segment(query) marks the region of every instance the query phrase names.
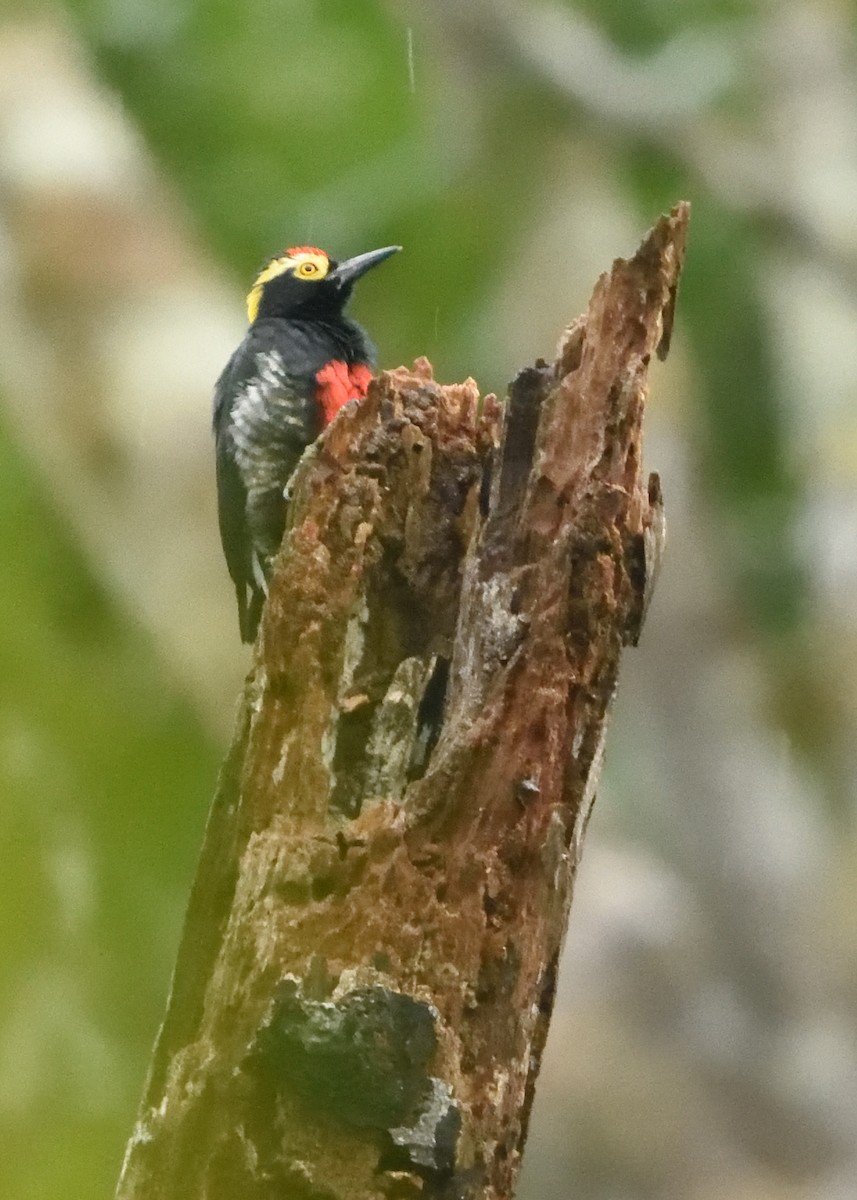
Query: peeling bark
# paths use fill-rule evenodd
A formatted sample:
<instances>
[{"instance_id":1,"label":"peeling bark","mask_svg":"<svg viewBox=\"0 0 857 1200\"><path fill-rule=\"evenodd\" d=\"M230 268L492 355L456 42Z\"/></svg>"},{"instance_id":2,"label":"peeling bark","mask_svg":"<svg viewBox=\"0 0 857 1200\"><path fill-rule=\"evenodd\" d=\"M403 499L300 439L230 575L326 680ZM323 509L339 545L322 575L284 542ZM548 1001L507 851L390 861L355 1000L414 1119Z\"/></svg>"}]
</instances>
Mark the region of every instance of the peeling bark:
<instances>
[{"instance_id":1,"label":"peeling bark","mask_svg":"<svg viewBox=\"0 0 857 1200\"><path fill-rule=\"evenodd\" d=\"M664 535L658 478L642 474L641 431L649 357L668 342L689 212L682 204L657 224L632 260L617 260L595 289L587 314L568 326L555 360L520 372L503 409L471 383L441 388L426 361L380 375L363 404L346 408L303 462L294 480L291 520L274 578L233 744L211 812L167 1011L117 1193L118 1200L284 1200L366 1200L384 1197L508 1198L512 1194L550 1015L575 870L594 797L622 647L638 640Z\"/></svg>"}]
</instances>

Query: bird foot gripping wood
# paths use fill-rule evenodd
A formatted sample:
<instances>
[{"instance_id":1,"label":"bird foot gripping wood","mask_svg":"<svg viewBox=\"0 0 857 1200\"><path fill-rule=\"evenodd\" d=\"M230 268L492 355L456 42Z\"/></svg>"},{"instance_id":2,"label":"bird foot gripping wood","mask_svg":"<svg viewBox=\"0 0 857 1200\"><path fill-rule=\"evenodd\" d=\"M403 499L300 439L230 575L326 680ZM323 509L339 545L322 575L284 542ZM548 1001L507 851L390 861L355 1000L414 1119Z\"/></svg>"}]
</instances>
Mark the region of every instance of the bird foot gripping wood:
<instances>
[{"instance_id":1,"label":"bird foot gripping wood","mask_svg":"<svg viewBox=\"0 0 857 1200\"><path fill-rule=\"evenodd\" d=\"M289 530L275 566L247 698L206 833L166 1020L154 1056L138 1138L130 1144L118 1197L320 1196L350 1200L403 1196L505 1199L512 1194L549 1021L574 872L595 792L622 647L638 638L662 537L660 486L642 474L641 432L648 363L667 337L683 254L688 208L681 206L659 222L636 255L600 278L585 316L571 326L555 362L526 370L515 380L504 411L471 384L440 387L426 362L380 375L361 404L344 408L296 474Z\"/></svg>"}]
</instances>

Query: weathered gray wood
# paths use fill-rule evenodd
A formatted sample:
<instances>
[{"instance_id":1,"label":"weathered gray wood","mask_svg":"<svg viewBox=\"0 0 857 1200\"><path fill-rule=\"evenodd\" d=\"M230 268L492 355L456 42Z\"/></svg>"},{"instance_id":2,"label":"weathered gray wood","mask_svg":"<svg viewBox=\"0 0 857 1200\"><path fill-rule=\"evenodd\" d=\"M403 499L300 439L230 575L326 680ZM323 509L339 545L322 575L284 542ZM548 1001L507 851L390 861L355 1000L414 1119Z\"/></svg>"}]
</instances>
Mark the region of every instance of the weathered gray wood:
<instances>
[{"instance_id":1,"label":"weathered gray wood","mask_svg":"<svg viewBox=\"0 0 857 1200\"><path fill-rule=\"evenodd\" d=\"M117 1194L119 1200L367 1200L379 1197L510 1197L514 1185L550 1014L575 869L596 787L622 647L638 638L663 537L661 489L642 473L641 431L649 357L667 341L689 213L683 204L660 221L635 255L598 280L587 314L568 327L556 360L521 372L502 411L491 396L480 408L475 384L439 387L426 362L380 375L364 404L343 410L295 478L291 524L274 578L236 732L210 817L166 1016Z\"/></svg>"}]
</instances>

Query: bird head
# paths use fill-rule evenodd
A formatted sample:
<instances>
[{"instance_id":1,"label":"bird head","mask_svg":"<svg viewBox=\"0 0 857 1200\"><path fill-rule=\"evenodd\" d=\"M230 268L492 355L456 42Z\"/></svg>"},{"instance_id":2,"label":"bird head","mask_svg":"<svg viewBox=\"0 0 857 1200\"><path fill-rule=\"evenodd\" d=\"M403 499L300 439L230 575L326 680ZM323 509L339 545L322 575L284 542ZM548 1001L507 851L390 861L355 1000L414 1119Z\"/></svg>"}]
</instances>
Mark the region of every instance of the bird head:
<instances>
[{"instance_id":1,"label":"bird head","mask_svg":"<svg viewBox=\"0 0 857 1200\"><path fill-rule=\"evenodd\" d=\"M337 315L342 312L357 279L373 267L381 263L402 247L392 246L368 252L340 262L331 259L326 252L315 247L291 247L270 261L258 275L247 297L247 310L250 323L264 317L299 318L317 318Z\"/></svg>"}]
</instances>

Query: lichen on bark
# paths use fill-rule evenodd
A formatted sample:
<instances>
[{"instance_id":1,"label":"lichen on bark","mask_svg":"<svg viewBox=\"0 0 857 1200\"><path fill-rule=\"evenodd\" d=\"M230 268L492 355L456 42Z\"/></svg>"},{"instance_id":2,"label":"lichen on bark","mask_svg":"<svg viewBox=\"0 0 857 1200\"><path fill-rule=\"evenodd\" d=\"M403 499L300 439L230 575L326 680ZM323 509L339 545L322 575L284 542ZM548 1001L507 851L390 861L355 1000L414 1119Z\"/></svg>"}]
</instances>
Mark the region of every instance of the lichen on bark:
<instances>
[{"instance_id":1,"label":"lichen on bark","mask_svg":"<svg viewBox=\"0 0 857 1200\"><path fill-rule=\"evenodd\" d=\"M277 564L233 745L211 813L167 1012L117 1194L121 1200L248 1197L354 1200L397 1196L506 1198L512 1194L550 1015L574 872L595 791L622 647L638 639L664 534L660 486L642 472L642 421L650 356L668 342L687 224L687 207L661 219L632 259L618 260L597 285L587 313L567 327L554 361L523 370L502 407L471 383L441 387L426 362L380 374L363 404L346 407L301 465L293 482L289 529Z\"/></svg>"}]
</instances>

